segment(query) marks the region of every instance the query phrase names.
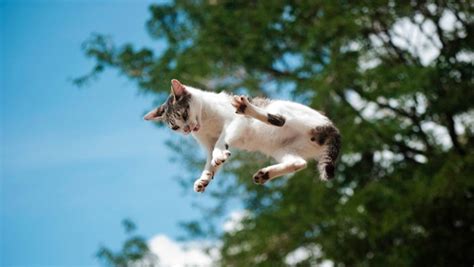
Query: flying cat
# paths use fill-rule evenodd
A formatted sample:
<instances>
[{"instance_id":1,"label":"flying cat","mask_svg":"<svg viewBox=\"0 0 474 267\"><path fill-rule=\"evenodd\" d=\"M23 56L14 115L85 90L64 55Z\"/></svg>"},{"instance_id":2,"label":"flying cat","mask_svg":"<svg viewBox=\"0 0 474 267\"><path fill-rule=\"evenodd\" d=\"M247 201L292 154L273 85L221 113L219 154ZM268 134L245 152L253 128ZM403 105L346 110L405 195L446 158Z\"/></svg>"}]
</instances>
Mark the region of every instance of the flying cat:
<instances>
[{"instance_id":1,"label":"flying cat","mask_svg":"<svg viewBox=\"0 0 474 267\"><path fill-rule=\"evenodd\" d=\"M245 96L234 96L223 92L218 94L213 92L203 91L183 84L174 78L171 82L171 93L166 102L145 115L144 120L161 121L166 122L172 130L186 134L191 134L207 152L207 161L200 177L194 182L194 191L203 193L218 170L231 155L230 147L251 151L258 151L273 158L279 163L261 169L254 174L253 181L257 184L262 184L277 177L304 169L308 159L316 159L318 163L318 168L321 180L327 180L334 177L335 163L339 153L341 142L339 131L327 117L317 111L298 103L287 101L258 98L251 99Z\"/></svg>"}]
</instances>

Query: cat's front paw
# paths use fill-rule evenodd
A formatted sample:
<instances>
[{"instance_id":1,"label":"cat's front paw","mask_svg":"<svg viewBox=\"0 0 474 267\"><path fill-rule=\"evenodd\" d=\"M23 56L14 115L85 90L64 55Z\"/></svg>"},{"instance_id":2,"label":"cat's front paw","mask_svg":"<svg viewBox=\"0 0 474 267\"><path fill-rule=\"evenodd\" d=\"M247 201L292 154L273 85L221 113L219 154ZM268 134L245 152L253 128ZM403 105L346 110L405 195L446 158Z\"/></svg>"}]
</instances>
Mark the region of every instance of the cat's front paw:
<instances>
[{"instance_id":1,"label":"cat's front paw","mask_svg":"<svg viewBox=\"0 0 474 267\"><path fill-rule=\"evenodd\" d=\"M253 180L255 184L263 185L266 182L270 179L269 173L268 171L260 170L253 176Z\"/></svg>"},{"instance_id":2,"label":"cat's front paw","mask_svg":"<svg viewBox=\"0 0 474 267\"><path fill-rule=\"evenodd\" d=\"M236 109L236 113L239 114L245 114L247 109L250 105L250 103L247 97L245 96L234 96L232 100L232 104Z\"/></svg>"},{"instance_id":3,"label":"cat's front paw","mask_svg":"<svg viewBox=\"0 0 474 267\"><path fill-rule=\"evenodd\" d=\"M199 179L195 181L194 186L194 191L200 193L201 193L205 191L205 189L209 183L209 181L200 179Z\"/></svg>"},{"instance_id":4,"label":"cat's front paw","mask_svg":"<svg viewBox=\"0 0 474 267\"><path fill-rule=\"evenodd\" d=\"M213 178L213 173L209 171L204 171L200 178L195 181L194 186L194 191L199 193L200 192L204 192L209 183Z\"/></svg>"},{"instance_id":5,"label":"cat's front paw","mask_svg":"<svg viewBox=\"0 0 474 267\"><path fill-rule=\"evenodd\" d=\"M218 155L214 155L212 160L211 161L211 165L214 167L220 166L223 163L230 157L231 153L229 150L225 150L220 153L213 153Z\"/></svg>"}]
</instances>

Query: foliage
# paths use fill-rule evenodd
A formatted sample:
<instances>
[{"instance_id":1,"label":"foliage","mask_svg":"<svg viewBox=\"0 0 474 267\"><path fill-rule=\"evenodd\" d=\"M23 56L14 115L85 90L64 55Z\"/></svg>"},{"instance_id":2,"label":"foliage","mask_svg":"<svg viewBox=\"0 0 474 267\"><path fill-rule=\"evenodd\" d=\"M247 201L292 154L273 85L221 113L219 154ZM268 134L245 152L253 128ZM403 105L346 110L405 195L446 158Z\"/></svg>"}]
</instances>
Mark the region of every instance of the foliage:
<instances>
[{"instance_id":1,"label":"foliage","mask_svg":"<svg viewBox=\"0 0 474 267\"><path fill-rule=\"evenodd\" d=\"M80 84L107 68L113 68L136 82L140 89L162 96L168 92L170 78L180 78L184 83L210 90L223 90L289 98L309 105L326 113L340 128L343 138L343 152L335 179L326 183L317 180L314 166L296 174L292 179L281 179L263 187L252 185L249 177L267 160L255 155L239 154L227 168L226 175L236 178L228 182L214 182L207 193L224 203L233 197L239 198L250 214L242 221L242 230L225 233L215 233L223 242L220 264L224 266L284 265L286 257L300 247L311 252L301 265L315 264L323 259L329 259L339 266L471 266L474 262L474 155L471 151L474 144L473 36L474 32L473 7L470 1L282 1L192 1L178 0L171 4L151 5L147 28L151 37L168 42L167 48L161 52L146 48L137 49L130 44L115 46L109 38L100 35L92 37L84 46L85 53L98 63L91 74L77 80ZM206 235L213 227L190 222L191 233ZM225 212L222 204L205 212L206 221ZM199 159L180 153L190 164L190 170L194 170ZM416 32L411 37L407 31Z\"/></svg>"},{"instance_id":2,"label":"foliage","mask_svg":"<svg viewBox=\"0 0 474 267\"><path fill-rule=\"evenodd\" d=\"M125 231L128 236L127 240L124 242L120 251L114 252L110 249L104 246L100 247L96 255L99 260L106 266L123 267L131 267L136 266L145 267L150 266L148 267L158 266L158 258L155 254L151 253L145 240L143 237L134 234L136 227L132 221L125 219L122 223Z\"/></svg>"}]
</instances>

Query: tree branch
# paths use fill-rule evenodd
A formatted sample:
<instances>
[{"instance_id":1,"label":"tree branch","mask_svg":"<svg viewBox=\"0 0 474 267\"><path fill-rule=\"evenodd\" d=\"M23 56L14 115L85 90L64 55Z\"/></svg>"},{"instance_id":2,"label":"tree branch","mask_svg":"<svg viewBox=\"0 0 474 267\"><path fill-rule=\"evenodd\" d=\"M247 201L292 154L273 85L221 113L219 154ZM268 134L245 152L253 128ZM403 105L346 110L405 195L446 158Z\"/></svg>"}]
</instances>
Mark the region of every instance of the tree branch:
<instances>
[{"instance_id":1,"label":"tree branch","mask_svg":"<svg viewBox=\"0 0 474 267\"><path fill-rule=\"evenodd\" d=\"M462 148L460 143L459 142L458 137L456 133L455 127L455 123L452 114L448 113L445 113L445 115L447 123L447 127L449 135L453 144L453 146L456 152L461 155L464 155L465 153L464 149Z\"/></svg>"},{"instance_id":2,"label":"tree branch","mask_svg":"<svg viewBox=\"0 0 474 267\"><path fill-rule=\"evenodd\" d=\"M377 136L385 142L394 144L398 147L399 151L409 151L413 153L425 155L427 154L427 152L411 147L407 145L403 142L394 140L391 137L387 136L380 131L379 131L377 127L376 126L373 128ZM359 110L358 110L354 107L352 105L346 98L342 92L336 92L336 94L340 97L343 102L351 108L362 121L368 124L372 124L369 122L361 115Z\"/></svg>"},{"instance_id":3,"label":"tree branch","mask_svg":"<svg viewBox=\"0 0 474 267\"><path fill-rule=\"evenodd\" d=\"M410 113L402 109L398 109L387 104L381 103L377 101L375 101L376 104L383 108L389 109L390 110L401 116L405 117L411 120L415 129L418 134L419 132L419 136L425 145L428 151L432 151L432 146L429 142L429 139L427 135L423 130L421 126L421 121L419 117L414 113Z\"/></svg>"}]
</instances>

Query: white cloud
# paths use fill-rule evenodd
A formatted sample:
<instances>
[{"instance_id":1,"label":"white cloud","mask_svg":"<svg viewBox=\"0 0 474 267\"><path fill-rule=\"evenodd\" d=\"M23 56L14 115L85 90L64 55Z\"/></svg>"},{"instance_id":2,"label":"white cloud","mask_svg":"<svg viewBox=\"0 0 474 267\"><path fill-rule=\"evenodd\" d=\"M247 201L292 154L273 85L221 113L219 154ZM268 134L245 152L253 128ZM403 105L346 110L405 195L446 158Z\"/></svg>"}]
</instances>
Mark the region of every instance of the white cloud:
<instances>
[{"instance_id":1,"label":"white cloud","mask_svg":"<svg viewBox=\"0 0 474 267\"><path fill-rule=\"evenodd\" d=\"M456 54L456 59L461 62L464 62L469 63L474 61L474 53L469 51L461 51Z\"/></svg>"},{"instance_id":2,"label":"white cloud","mask_svg":"<svg viewBox=\"0 0 474 267\"><path fill-rule=\"evenodd\" d=\"M424 132L433 136L434 136L436 142L441 145L444 149L448 149L453 146L447 129L443 126L431 121L427 121L429 122L423 122L421 123L421 127Z\"/></svg>"},{"instance_id":3,"label":"white cloud","mask_svg":"<svg viewBox=\"0 0 474 267\"><path fill-rule=\"evenodd\" d=\"M171 267L181 267L194 266L201 267L216 266L215 262L220 258L219 250L220 244L216 242L206 241L207 240L199 241L181 242L173 240L164 234L159 234L149 240L148 245L151 251L154 255L158 256L159 262L158 266ZM321 248L317 245L311 245L300 247L288 254L285 259L285 263L290 266L294 266L302 261L306 260L311 257L317 257L321 256ZM225 232L232 233L242 229L241 221L250 214L248 210L238 210L230 213L228 220L227 219L221 227ZM330 267L334 266L333 262L328 260L324 260L320 263L312 262L310 266ZM244 243L234 248L239 251L246 248ZM204 252L207 248L211 248L208 253ZM143 266L140 264L136 267Z\"/></svg>"},{"instance_id":4,"label":"white cloud","mask_svg":"<svg viewBox=\"0 0 474 267\"><path fill-rule=\"evenodd\" d=\"M213 261L217 259L218 253L217 248L210 251L210 255L204 252L205 247L209 244L205 242L201 243L196 241L190 242L178 242L171 239L165 235L159 234L151 239L148 244L151 251L159 257L159 266L171 267L197 266L202 267L213 266Z\"/></svg>"},{"instance_id":5,"label":"white cloud","mask_svg":"<svg viewBox=\"0 0 474 267\"><path fill-rule=\"evenodd\" d=\"M423 16L417 15L415 19L417 21L425 21L421 24L421 28L419 27L408 18L402 18L394 24L391 30L394 34L393 41L396 46L402 49L406 49L412 54L419 57L422 64L427 65L437 58L440 52L441 43L436 33L436 27L432 21L428 20L424 20Z\"/></svg>"},{"instance_id":6,"label":"white cloud","mask_svg":"<svg viewBox=\"0 0 474 267\"><path fill-rule=\"evenodd\" d=\"M249 212L244 210L237 210L239 211L235 211L231 212L229 218L224 222L223 226L223 230L226 232L231 233L239 231L243 229L243 225L241 223L242 219L243 219L249 215Z\"/></svg>"},{"instance_id":7,"label":"white cloud","mask_svg":"<svg viewBox=\"0 0 474 267\"><path fill-rule=\"evenodd\" d=\"M300 247L291 252L287 255L285 259L285 263L290 266L295 266L299 263L313 256L320 256L321 254L321 250L319 246L317 245L308 245L310 246L306 246ZM311 264L311 266L328 267L333 267L334 263L333 262L328 260L324 260L321 264Z\"/></svg>"},{"instance_id":8,"label":"white cloud","mask_svg":"<svg viewBox=\"0 0 474 267\"><path fill-rule=\"evenodd\" d=\"M406 50L416 57L418 57L423 65L428 65L432 62L439 56L442 45L437 32L435 23L421 14L417 14L412 18L404 17L397 20L389 30L393 44L402 50ZM372 34L369 37L374 49L363 56L359 62L359 65L362 71L376 67L380 62L377 54L381 54L385 53L383 46L384 41L386 41L387 36L382 34L378 35ZM462 37L466 36L466 33L462 26L462 24L451 11L448 10L443 12L438 26L445 31L457 34ZM473 54L469 52L464 52L457 55L459 61L467 61L472 60ZM352 48L358 51L358 47L351 44L347 46L348 51ZM436 10L437 6L433 5L429 8ZM465 16L462 12L459 16Z\"/></svg>"},{"instance_id":9,"label":"white cloud","mask_svg":"<svg viewBox=\"0 0 474 267\"><path fill-rule=\"evenodd\" d=\"M213 266L213 262L219 258L219 245L216 243L210 243L210 241L202 241L180 242L171 239L167 236L163 234L159 234L150 239L148 243L150 249L159 259L159 266L172 267L197 266L202 267ZM225 232L233 233L242 229L243 227L241 220L249 215L248 211L242 210L238 210L230 213L229 218L223 223L222 228ZM205 252L205 248L213 247L209 252L209 254Z\"/></svg>"},{"instance_id":10,"label":"white cloud","mask_svg":"<svg viewBox=\"0 0 474 267\"><path fill-rule=\"evenodd\" d=\"M358 94L353 91L347 91L346 94L347 99L352 106L356 109L361 112L362 117L368 120L377 119L381 119L388 115L386 110L385 109L382 113L381 111L375 103L369 102L362 98Z\"/></svg>"}]
</instances>

